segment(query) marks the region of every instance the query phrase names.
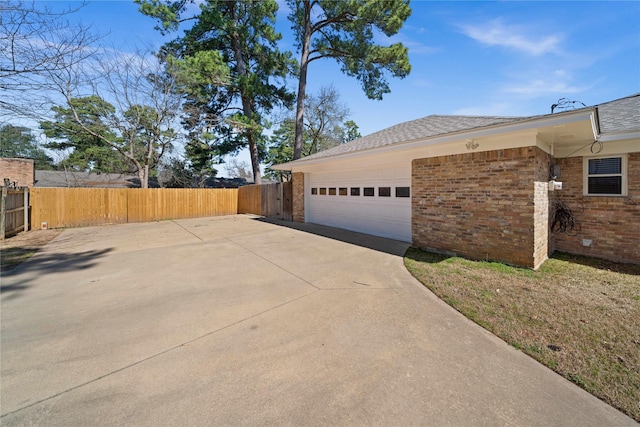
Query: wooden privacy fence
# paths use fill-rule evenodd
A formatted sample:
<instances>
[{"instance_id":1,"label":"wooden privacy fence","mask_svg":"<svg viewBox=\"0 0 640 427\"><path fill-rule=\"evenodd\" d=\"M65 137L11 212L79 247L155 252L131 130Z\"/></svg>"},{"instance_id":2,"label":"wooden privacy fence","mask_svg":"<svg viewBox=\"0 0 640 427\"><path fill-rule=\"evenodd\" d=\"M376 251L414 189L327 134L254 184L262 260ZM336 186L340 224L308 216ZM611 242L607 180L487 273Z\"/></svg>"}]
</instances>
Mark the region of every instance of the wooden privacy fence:
<instances>
[{"instance_id":1,"label":"wooden privacy fence","mask_svg":"<svg viewBox=\"0 0 640 427\"><path fill-rule=\"evenodd\" d=\"M140 222L237 214L238 210L238 189L124 189L102 188L31 188L31 208L32 228L40 228L43 223L52 228L85 226L112 223Z\"/></svg>"},{"instance_id":2,"label":"wooden privacy fence","mask_svg":"<svg viewBox=\"0 0 640 427\"><path fill-rule=\"evenodd\" d=\"M11 188L3 185L2 190L0 204L0 239L13 235L21 231L27 231L29 227L29 189L26 187Z\"/></svg>"},{"instance_id":3,"label":"wooden privacy fence","mask_svg":"<svg viewBox=\"0 0 640 427\"><path fill-rule=\"evenodd\" d=\"M267 217L285 220L292 221L293 206L292 199L292 182L284 182L280 183L243 186L238 189L238 213L250 213Z\"/></svg>"}]
</instances>

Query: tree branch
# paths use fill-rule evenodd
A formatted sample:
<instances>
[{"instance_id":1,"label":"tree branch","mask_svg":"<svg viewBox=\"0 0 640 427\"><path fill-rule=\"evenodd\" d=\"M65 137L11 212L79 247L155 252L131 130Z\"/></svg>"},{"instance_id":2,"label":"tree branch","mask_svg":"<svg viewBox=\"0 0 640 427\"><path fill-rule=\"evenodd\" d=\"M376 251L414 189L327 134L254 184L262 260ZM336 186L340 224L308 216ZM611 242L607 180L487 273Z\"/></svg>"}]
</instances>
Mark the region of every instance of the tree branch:
<instances>
[{"instance_id":1,"label":"tree branch","mask_svg":"<svg viewBox=\"0 0 640 427\"><path fill-rule=\"evenodd\" d=\"M346 11L334 17L319 21L312 25L311 28L312 33L320 30L332 24L337 23L351 22L358 16L348 11Z\"/></svg>"}]
</instances>

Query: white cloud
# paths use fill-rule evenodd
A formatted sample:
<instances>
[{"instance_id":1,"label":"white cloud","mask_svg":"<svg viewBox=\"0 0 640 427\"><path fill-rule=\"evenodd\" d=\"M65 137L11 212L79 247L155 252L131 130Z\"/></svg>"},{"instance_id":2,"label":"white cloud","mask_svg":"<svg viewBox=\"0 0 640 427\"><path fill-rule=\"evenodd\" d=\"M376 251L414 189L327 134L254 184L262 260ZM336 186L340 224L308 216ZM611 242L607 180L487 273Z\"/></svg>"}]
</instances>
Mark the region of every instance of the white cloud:
<instances>
[{"instance_id":1,"label":"white cloud","mask_svg":"<svg viewBox=\"0 0 640 427\"><path fill-rule=\"evenodd\" d=\"M388 46L397 43L401 43L408 48L410 54L414 54L433 53L439 51L440 49L436 47L429 46L420 42L412 40L403 33L399 33L389 37L377 30L374 34L374 41L384 46Z\"/></svg>"},{"instance_id":2,"label":"white cloud","mask_svg":"<svg viewBox=\"0 0 640 427\"><path fill-rule=\"evenodd\" d=\"M441 50L440 48L426 45L422 43L408 40L402 42L408 49L410 54L428 54L435 53Z\"/></svg>"},{"instance_id":3,"label":"white cloud","mask_svg":"<svg viewBox=\"0 0 640 427\"><path fill-rule=\"evenodd\" d=\"M552 70L545 70L541 68L536 68L515 79L510 79L497 84L491 92L477 93L469 105L454 110L451 114L464 115L517 116L539 114L548 112L547 108L553 100L565 97L575 98L589 92L594 87L599 84L599 80L590 80L589 82L577 81L571 70L563 68Z\"/></svg>"},{"instance_id":4,"label":"white cloud","mask_svg":"<svg viewBox=\"0 0 640 427\"><path fill-rule=\"evenodd\" d=\"M508 85L503 88L504 92L513 94L528 98L532 98L550 95L562 95L579 93L584 92L590 89L593 85L584 85L580 86L574 84L571 74L564 70L558 70L546 76L534 78L524 81Z\"/></svg>"},{"instance_id":5,"label":"white cloud","mask_svg":"<svg viewBox=\"0 0 640 427\"><path fill-rule=\"evenodd\" d=\"M558 35L547 35L541 36L526 34L526 29L516 25L504 25L501 19L495 19L485 24L475 25L461 25L462 32L469 37L479 42L489 46L501 46L513 49L537 56L548 53L553 53L558 52L562 37Z\"/></svg>"}]
</instances>

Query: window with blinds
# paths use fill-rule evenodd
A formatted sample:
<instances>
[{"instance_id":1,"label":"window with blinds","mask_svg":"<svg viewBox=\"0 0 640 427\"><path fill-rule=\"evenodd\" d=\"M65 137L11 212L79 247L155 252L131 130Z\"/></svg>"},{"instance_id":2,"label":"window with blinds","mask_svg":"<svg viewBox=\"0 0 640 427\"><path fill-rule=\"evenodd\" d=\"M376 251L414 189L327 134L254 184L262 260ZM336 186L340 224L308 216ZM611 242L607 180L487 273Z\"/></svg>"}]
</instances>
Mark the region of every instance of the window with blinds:
<instances>
[{"instance_id":1,"label":"window with blinds","mask_svg":"<svg viewBox=\"0 0 640 427\"><path fill-rule=\"evenodd\" d=\"M584 172L585 170L584 183L585 195L615 196L626 195L626 156L609 156L611 157L584 158Z\"/></svg>"}]
</instances>

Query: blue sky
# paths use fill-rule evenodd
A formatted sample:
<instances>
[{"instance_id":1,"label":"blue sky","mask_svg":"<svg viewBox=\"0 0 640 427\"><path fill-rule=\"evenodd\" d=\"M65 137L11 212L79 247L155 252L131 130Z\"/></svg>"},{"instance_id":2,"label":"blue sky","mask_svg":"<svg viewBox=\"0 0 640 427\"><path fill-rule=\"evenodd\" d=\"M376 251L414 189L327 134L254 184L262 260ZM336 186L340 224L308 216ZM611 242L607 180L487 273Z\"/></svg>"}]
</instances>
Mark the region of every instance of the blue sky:
<instances>
[{"instance_id":1,"label":"blue sky","mask_svg":"<svg viewBox=\"0 0 640 427\"><path fill-rule=\"evenodd\" d=\"M352 112L352 117L365 135L401 122L433 114L498 115L532 115L549 113L551 104L562 98L579 101L589 106L640 92L640 1L555 1L551 2L411 1L412 14L401 31L391 41L401 41L408 47L412 71L406 79L390 79L391 92L381 101L367 100L356 79L342 75L337 64L329 60L312 62L309 70L308 91L314 92L324 85L334 85ZM75 17L105 36L102 43L129 52L145 46L157 47L177 35L162 38L154 29L155 21L137 12L137 5L129 1L98 1L87 4ZM286 10L280 10L277 27L283 34L281 49L294 49L290 26L286 18ZM46 4L56 7L78 3L58 1Z\"/></svg>"}]
</instances>

